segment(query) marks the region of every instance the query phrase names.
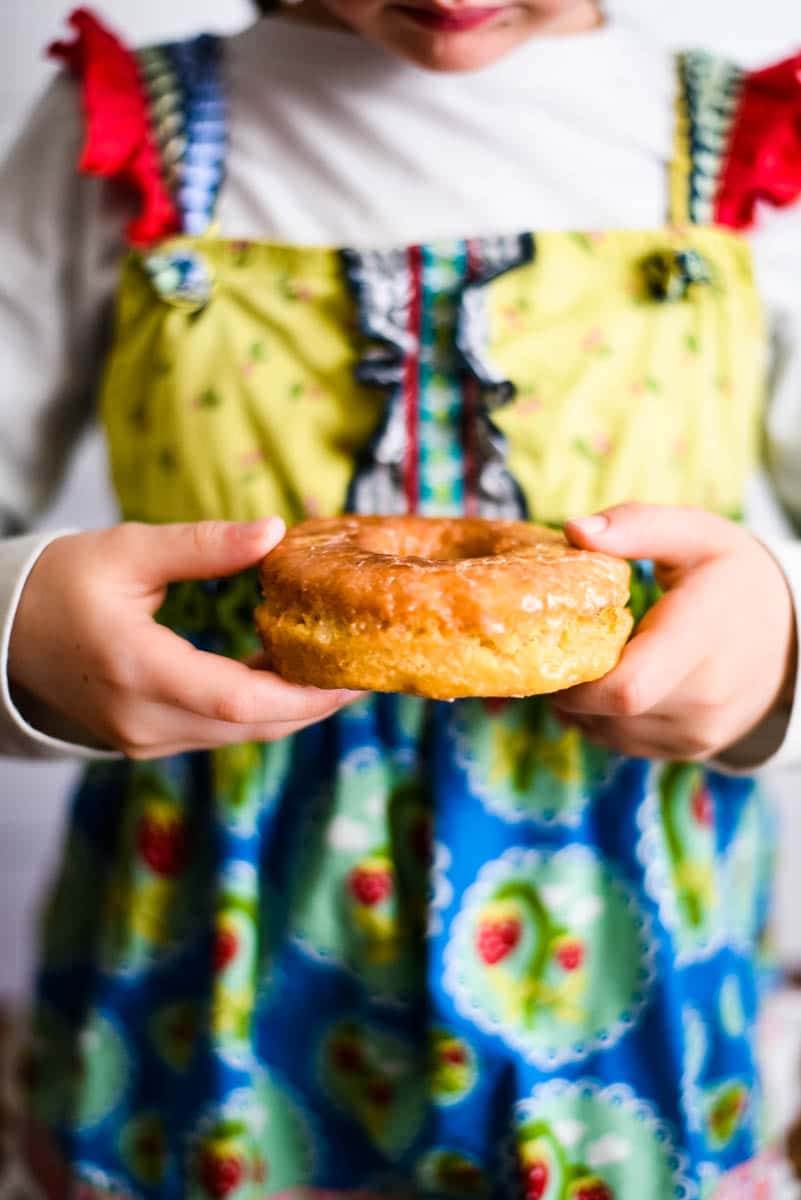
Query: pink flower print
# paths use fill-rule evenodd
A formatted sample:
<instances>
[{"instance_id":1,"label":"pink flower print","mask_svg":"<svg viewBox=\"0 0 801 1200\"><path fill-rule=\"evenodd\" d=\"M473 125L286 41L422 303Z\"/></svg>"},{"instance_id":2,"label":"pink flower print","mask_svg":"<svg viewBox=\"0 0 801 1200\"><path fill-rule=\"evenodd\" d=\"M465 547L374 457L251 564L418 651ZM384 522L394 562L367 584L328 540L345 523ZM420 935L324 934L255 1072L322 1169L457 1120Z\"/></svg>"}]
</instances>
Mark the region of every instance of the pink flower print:
<instances>
[{"instance_id":1,"label":"pink flower print","mask_svg":"<svg viewBox=\"0 0 801 1200\"><path fill-rule=\"evenodd\" d=\"M601 356L606 356L612 353L612 349L609 343L605 338L601 327L595 326L588 331L582 340L581 345L582 350L586 353L592 353Z\"/></svg>"},{"instance_id":2,"label":"pink flower print","mask_svg":"<svg viewBox=\"0 0 801 1200\"><path fill-rule=\"evenodd\" d=\"M603 242L605 235L599 231L588 231L584 232L573 233L569 235L572 241L583 250L587 252L591 252L599 245Z\"/></svg>"},{"instance_id":3,"label":"pink flower print","mask_svg":"<svg viewBox=\"0 0 801 1200\"><path fill-rule=\"evenodd\" d=\"M594 453L601 457L604 457L610 454L613 448L613 443L611 439L607 434L599 432L591 436L589 440L589 444Z\"/></svg>"},{"instance_id":4,"label":"pink flower print","mask_svg":"<svg viewBox=\"0 0 801 1200\"><path fill-rule=\"evenodd\" d=\"M265 458L264 451L258 448L254 448L242 454L239 458L239 465L243 468L248 468L256 466L263 462Z\"/></svg>"},{"instance_id":5,"label":"pink flower print","mask_svg":"<svg viewBox=\"0 0 801 1200\"><path fill-rule=\"evenodd\" d=\"M231 245L231 250L235 267L243 267L247 264L252 246L252 242L245 240L236 240Z\"/></svg>"},{"instance_id":6,"label":"pink flower print","mask_svg":"<svg viewBox=\"0 0 801 1200\"><path fill-rule=\"evenodd\" d=\"M247 361L242 366L241 370L244 377L248 379L252 376L257 366L265 362L267 357L265 347L262 342L256 342L250 347Z\"/></svg>"},{"instance_id":7,"label":"pink flower print","mask_svg":"<svg viewBox=\"0 0 801 1200\"><path fill-rule=\"evenodd\" d=\"M573 442L573 449L587 459L596 464L603 458L610 454L614 446L612 439L604 433L596 433L586 437L576 437Z\"/></svg>"},{"instance_id":8,"label":"pink flower print","mask_svg":"<svg viewBox=\"0 0 801 1200\"><path fill-rule=\"evenodd\" d=\"M314 294L313 290L309 284L302 280L296 279L287 279L285 285L285 294L288 299L301 302L308 302L314 299Z\"/></svg>"},{"instance_id":9,"label":"pink flower print","mask_svg":"<svg viewBox=\"0 0 801 1200\"><path fill-rule=\"evenodd\" d=\"M321 384L314 382L305 383L301 381L297 381L290 386L289 393L289 397L291 401L296 402L303 400L319 401L327 395L325 389Z\"/></svg>"},{"instance_id":10,"label":"pink flower print","mask_svg":"<svg viewBox=\"0 0 801 1200\"><path fill-rule=\"evenodd\" d=\"M540 396L533 389L520 394L517 404L517 408L520 413L526 415L532 415L541 410L543 406L543 402Z\"/></svg>"},{"instance_id":11,"label":"pink flower print","mask_svg":"<svg viewBox=\"0 0 801 1200\"><path fill-rule=\"evenodd\" d=\"M205 409L209 410L217 408L222 404L222 397L216 389L212 388L207 388L193 400L193 408L198 409Z\"/></svg>"},{"instance_id":12,"label":"pink flower print","mask_svg":"<svg viewBox=\"0 0 801 1200\"><path fill-rule=\"evenodd\" d=\"M502 313L505 323L514 331L520 331L524 328L523 313L523 308L519 305L508 305L503 308Z\"/></svg>"},{"instance_id":13,"label":"pink flower print","mask_svg":"<svg viewBox=\"0 0 801 1200\"><path fill-rule=\"evenodd\" d=\"M661 383L652 375L632 381L630 388L631 396L642 397L647 391L653 394L661 391Z\"/></svg>"}]
</instances>

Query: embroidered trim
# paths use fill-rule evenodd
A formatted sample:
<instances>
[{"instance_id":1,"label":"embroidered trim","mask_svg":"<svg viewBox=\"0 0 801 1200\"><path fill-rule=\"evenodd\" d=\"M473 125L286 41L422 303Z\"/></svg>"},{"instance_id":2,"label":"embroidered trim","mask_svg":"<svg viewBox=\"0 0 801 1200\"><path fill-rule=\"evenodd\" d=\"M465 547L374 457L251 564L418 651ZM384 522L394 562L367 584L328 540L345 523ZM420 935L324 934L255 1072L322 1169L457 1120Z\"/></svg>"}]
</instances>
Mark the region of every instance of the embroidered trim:
<instances>
[{"instance_id":1,"label":"embroidered trim","mask_svg":"<svg viewBox=\"0 0 801 1200\"><path fill-rule=\"evenodd\" d=\"M184 232L193 237L205 234L214 219L218 196L224 179L228 141L227 132L227 106L221 75L221 40L213 36L203 35L188 42L172 44L168 50L182 89L184 101L184 116L187 145L182 164L182 178L178 198L183 217Z\"/></svg>"},{"instance_id":2,"label":"embroidered trim","mask_svg":"<svg viewBox=\"0 0 801 1200\"><path fill-rule=\"evenodd\" d=\"M524 493L507 466L508 448L506 439L491 418L491 412L512 400L515 394L514 385L495 368L489 359L490 329L487 304L489 284L504 273L534 260L536 242L531 234L477 239L468 243L468 282L463 292L456 333L457 348L467 372L463 387L465 410L465 512L495 519L523 519L528 515Z\"/></svg>"},{"instance_id":3,"label":"embroidered trim","mask_svg":"<svg viewBox=\"0 0 801 1200\"><path fill-rule=\"evenodd\" d=\"M144 249L180 231L195 237L206 232L212 222L224 175L227 144L225 96L220 77L221 39L204 35L186 42L131 52L87 9L76 9L69 21L77 36L73 42L58 42L50 48L51 56L65 62L81 81L86 124L86 139L79 166L85 173L119 179L133 186L141 198L141 209L126 231L131 244Z\"/></svg>"},{"instance_id":4,"label":"embroidered trim","mask_svg":"<svg viewBox=\"0 0 801 1200\"><path fill-rule=\"evenodd\" d=\"M148 97L152 124L156 132L164 172L179 206L183 232L191 236L202 236L213 222L217 199L224 179L227 144L227 119L225 97L220 78L221 42L216 38L204 35L190 41L143 49L137 54Z\"/></svg>"},{"instance_id":5,"label":"embroidered trim","mask_svg":"<svg viewBox=\"0 0 801 1200\"><path fill-rule=\"evenodd\" d=\"M680 90L677 129L677 149L672 179L673 222L680 224L688 221L698 224L712 224L716 219L716 206L745 76L741 69L704 51L691 51L678 59Z\"/></svg>"},{"instance_id":6,"label":"embroidered trim","mask_svg":"<svg viewBox=\"0 0 801 1200\"><path fill-rule=\"evenodd\" d=\"M385 396L384 420L362 455L348 493L347 504L348 511L394 515L405 511L407 491L405 481L407 430L406 409L398 401L407 383L407 362L419 353L419 332L414 329L410 315L414 305L413 279L408 267L408 252L399 249L365 252L347 249L342 251L342 259L347 280L357 302L359 325L369 342L355 372L356 380L363 385L380 390Z\"/></svg>"},{"instance_id":7,"label":"embroidered trim","mask_svg":"<svg viewBox=\"0 0 801 1200\"><path fill-rule=\"evenodd\" d=\"M510 400L515 388L492 367L485 350L490 334L486 302L487 285L497 276L532 259L533 239L528 235L463 242L434 243L409 249L373 252L343 251L344 270L357 302L360 327L371 341L355 372L360 383L380 388L386 396L385 420L366 450L348 495L348 508L360 512L394 513L419 510L434 514L479 513L486 516L513 518L525 515L524 496L506 467L507 444L489 417L489 408Z\"/></svg>"},{"instance_id":8,"label":"embroidered trim","mask_svg":"<svg viewBox=\"0 0 801 1200\"><path fill-rule=\"evenodd\" d=\"M673 226L682 227L690 222L689 210L690 182L692 169L691 150L691 123L688 103L686 81L686 68L684 56L676 56L677 82L674 119L674 135L673 156L669 172L669 220Z\"/></svg>"},{"instance_id":9,"label":"embroidered trim","mask_svg":"<svg viewBox=\"0 0 801 1200\"><path fill-rule=\"evenodd\" d=\"M182 175L181 164L186 152L186 133L178 80L166 49L162 47L147 47L136 52L148 100L150 113L159 150L162 168L174 196L178 192Z\"/></svg>"},{"instance_id":10,"label":"embroidered trim","mask_svg":"<svg viewBox=\"0 0 801 1200\"><path fill-rule=\"evenodd\" d=\"M406 434L406 444L404 458L404 483L407 512L415 512L419 506L420 483L420 374L421 322L423 306L422 297L422 251L420 247L412 247L408 253L408 266L410 277L409 302L407 315L409 344L415 348L406 358L404 371L403 400Z\"/></svg>"},{"instance_id":11,"label":"embroidered trim","mask_svg":"<svg viewBox=\"0 0 801 1200\"><path fill-rule=\"evenodd\" d=\"M454 331L468 264L465 243L458 240L438 243L422 248L422 318L420 324L420 359L418 371L420 468L419 490L420 512L447 516L459 516L464 512L467 497L465 487L466 449L465 406L461 366L455 348Z\"/></svg>"},{"instance_id":12,"label":"embroidered trim","mask_svg":"<svg viewBox=\"0 0 801 1200\"><path fill-rule=\"evenodd\" d=\"M488 285L502 274L532 261L535 254L534 236L528 234L476 239L469 242L470 279L464 290L457 332L457 345L465 365L480 382L485 400L493 407L509 401L514 396L514 387L491 363L487 354L490 336L487 296Z\"/></svg>"}]
</instances>

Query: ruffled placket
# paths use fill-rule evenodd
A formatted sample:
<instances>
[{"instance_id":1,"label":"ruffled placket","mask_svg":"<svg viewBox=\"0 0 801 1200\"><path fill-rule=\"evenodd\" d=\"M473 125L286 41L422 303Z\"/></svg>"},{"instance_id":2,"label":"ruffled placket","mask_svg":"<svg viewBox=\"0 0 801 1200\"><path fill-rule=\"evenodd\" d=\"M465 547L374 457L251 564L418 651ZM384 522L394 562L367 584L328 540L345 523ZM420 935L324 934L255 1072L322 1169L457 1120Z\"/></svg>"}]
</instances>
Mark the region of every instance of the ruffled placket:
<instances>
[{"instance_id":1,"label":"ruffled placket","mask_svg":"<svg viewBox=\"0 0 801 1200\"><path fill-rule=\"evenodd\" d=\"M507 466L507 443L491 417L492 410L514 399L514 385L493 367L490 357L489 287L495 278L533 259L535 243L530 235L434 243L405 249L370 252L343 250L343 265L357 305L359 327L367 342L356 369L357 382L383 392L385 409L377 434L366 448L350 489L347 505L352 511L390 513L414 512L451 516L462 514L511 519L523 517L527 511L523 495Z\"/></svg>"}]
</instances>

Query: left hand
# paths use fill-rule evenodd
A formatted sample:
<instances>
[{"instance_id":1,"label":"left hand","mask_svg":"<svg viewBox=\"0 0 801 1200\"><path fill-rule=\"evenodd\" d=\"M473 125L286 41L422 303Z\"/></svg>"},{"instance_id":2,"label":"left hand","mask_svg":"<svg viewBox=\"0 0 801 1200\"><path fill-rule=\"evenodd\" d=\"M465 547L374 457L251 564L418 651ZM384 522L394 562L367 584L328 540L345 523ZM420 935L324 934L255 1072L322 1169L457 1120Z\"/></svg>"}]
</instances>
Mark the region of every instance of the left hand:
<instances>
[{"instance_id":1,"label":"left hand","mask_svg":"<svg viewBox=\"0 0 801 1200\"><path fill-rule=\"evenodd\" d=\"M575 546L631 559L653 559L657 581L666 592L642 620L616 667L603 678L556 693L552 699L558 716L581 729L589 738L627 756L687 761L711 757L740 740L779 705L790 702L794 689L797 652L793 600L781 569L767 549L744 529L732 522L699 509L625 503L583 520L567 522L564 533Z\"/></svg>"}]
</instances>

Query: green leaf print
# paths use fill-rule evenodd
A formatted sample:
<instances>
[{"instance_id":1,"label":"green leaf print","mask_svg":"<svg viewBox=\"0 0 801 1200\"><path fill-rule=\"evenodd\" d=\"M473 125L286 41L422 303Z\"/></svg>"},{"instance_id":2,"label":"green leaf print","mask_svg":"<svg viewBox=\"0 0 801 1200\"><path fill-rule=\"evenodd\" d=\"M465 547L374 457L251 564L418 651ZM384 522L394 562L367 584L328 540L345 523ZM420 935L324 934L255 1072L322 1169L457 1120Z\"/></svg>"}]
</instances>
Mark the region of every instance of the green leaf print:
<instances>
[{"instance_id":1,"label":"green leaf print","mask_svg":"<svg viewBox=\"0 0 801 1200\"><path fill-rule=\"evenodd\" d=\"M594 465L598 465L601 461L601 457L597 452L593 450L588 441L582 437L574 438L572 445L573 450L587 459Z\"/></svg>"},{"instance_id":2,"label":"green leaf print","mask_svg":"<svg viewBox=\"0 0 801 1200\"><path fill-rule=\"evenodd\" d=\"M593 240L588 234L573 232L568 235L570 240L578 247L586 253L593 253L595 249L595 244Z\"/></svg>"},{"instance_id":3,"label":"green leaf print","mask_svg":"<svg viewBox=\"0 0 801 1200\"><path fill-rule=\"evenodd\" d=\"M214 409L219 407L222 403L222 397L218 391L212 388L208 388L202 393L198 399L198 407L206 409Z\"/></svg>"}]
</instances>

